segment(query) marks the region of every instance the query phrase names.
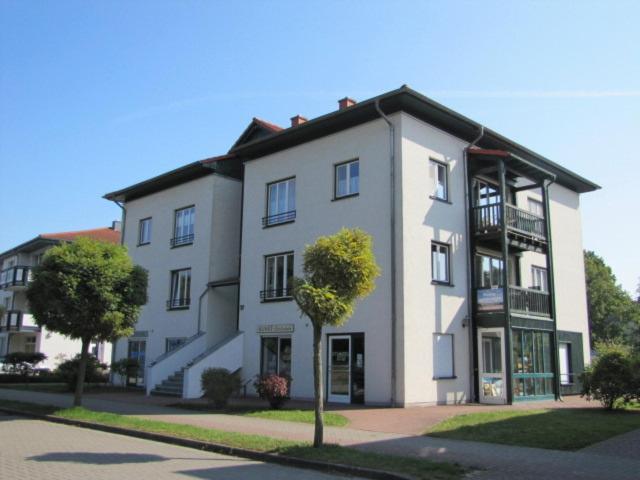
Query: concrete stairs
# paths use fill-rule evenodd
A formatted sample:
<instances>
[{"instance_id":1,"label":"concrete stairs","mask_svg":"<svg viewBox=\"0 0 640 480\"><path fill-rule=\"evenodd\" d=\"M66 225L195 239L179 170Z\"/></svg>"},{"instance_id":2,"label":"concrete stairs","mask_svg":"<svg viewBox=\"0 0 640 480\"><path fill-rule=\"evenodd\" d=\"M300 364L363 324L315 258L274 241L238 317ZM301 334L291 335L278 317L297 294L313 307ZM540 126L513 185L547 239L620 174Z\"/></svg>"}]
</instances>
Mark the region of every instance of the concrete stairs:
<instances>
[{"instance_id":1,"label":"concrete stairs","mask_svg":"<svg viewBox=\"0 0 640 480\"><path fill-rule=\"evenodd\" d=\"M151 395L165 396L182 397L184 380L184 367L174 373L157 385L150 391Z\"/></svg>"}]
</instances>

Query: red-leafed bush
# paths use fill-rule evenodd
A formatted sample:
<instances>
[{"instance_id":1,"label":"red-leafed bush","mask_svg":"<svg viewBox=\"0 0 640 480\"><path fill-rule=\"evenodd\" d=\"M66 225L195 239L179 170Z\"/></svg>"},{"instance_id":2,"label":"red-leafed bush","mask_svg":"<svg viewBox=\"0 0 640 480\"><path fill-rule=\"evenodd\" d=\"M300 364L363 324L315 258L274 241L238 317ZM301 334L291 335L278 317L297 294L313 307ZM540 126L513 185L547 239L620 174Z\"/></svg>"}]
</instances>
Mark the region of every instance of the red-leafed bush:
<instances>
[{"instance_id":1,"label":"red-leafed bush","mask_svg":"<svg viewBox=\"0 0 640 480\"><path fill-rule=\"evenodd\" d=\"M286 377L273 374L267 374L269 375L257 376L254 382L254 386L260 398L267 400L273 409L277 409L281 408L288 398L290 379Z\"/></svg>"}]
</instances>

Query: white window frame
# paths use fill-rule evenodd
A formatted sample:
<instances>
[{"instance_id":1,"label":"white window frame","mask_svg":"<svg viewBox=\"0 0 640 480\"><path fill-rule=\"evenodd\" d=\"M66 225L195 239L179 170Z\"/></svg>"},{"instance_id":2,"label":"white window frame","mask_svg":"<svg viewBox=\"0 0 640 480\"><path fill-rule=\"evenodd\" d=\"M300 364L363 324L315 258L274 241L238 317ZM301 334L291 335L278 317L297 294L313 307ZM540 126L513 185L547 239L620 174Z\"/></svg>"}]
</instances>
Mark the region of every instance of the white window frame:
<instances>
[{"instance_id":1,"label":"white window frame","mask_svg":"<svg viewBox=\"0 0 640 480\"><path fill-rule=\"evenodd\" d=\"M451 285L451 248L449 244L433 241L431 243L431 259L432 283L442 284L447 285ZM440 255L444 255L444 266L440 260Z\"/></svg>"},{"instance_id":2,"label":"white window frame","mask_svg":"<svg viewBox=\"0 0 640 480\"><path fill-rule=\"evenodd\" d=\"M170 299L168 303L168 309L174 309L189 308L190 302L191 270L191 268L185 268L171 271Z\"/></svg>"},{"instance_id":3,"label":"white window frame","mask_svg":"<svg viewBox=\"0 0 640 480\"><path fill-rule=\"evenodd\" d=\"M543 202L539 200L534 198L528 197L527 202L527 207L529 212L540 217L544 218L544 206Z\"/></svg>"},{"instance_id":4,"label":"white window frame","mask_svg":"<svg viewBox=\"0 0 640 480\"><path fill-rule=\"evenodd\" d=\"M173 231L174 235L171 243L173 247L192 244L194 240L195 224L195 205L176 209L174 213L174 227Z\"/></svg>"},{"instance_id":5,"label":"white window frame","mask_svg":"<svg viewBox=\"0 0 640 480\"><path fill-rule=\"evenodd\" d=\"M286 179L276 181L267 184L267 195L266 216L263 220L263 226L266 227L294 221L296 216L296 177L291 177Z\"/></svg>"},{"instance_id":6,"label":"white window frame","mask_svg":"<svg viewBox=\"0 0 640 480\"><path fill-rule=\"evenodd\" d=\"M264 269L264 289L261 295L263 301L282 299L291 299L291 294L289 288L289 278L286 273L290 271L293 275L294 261L294 252L290 251L276 254L272 254L265 256ZM282 269L283 273L282 280L282 284L278 285L278 260L282 258Z\"/></svg>"},{"instance_id":7,"label":"white window frame","mask_svg":"<svg viewBox=\"0 0 640 480\"><path fill-rule=\"evenodd\" d=\"M454 334L438 333L434 333L433 338L434 360L434 366L433 379L451 379L455 378Z\"/></svg>"},{"instance_id":8,"label":"white window frame","mask_svg":"<svg viewBox=\"0 0 640 480\"><path fill-rule=\"evenodd\" d=\"M260 375L266 375L274 373L277 375L283 375L291 377L291 372L293 368L292 355L293 343L292 336L288 335L282 336L266 335L260 337ZM265 351L264 353L265 341L272 338L276 343L276 365L275 372L267 371L264 359ZM282 354L283 347L282 344L283 340L288 342L290 347L289 354L289 372L282 372L283 361Z\"/></svg>"},{"instance_id":9,"label":"white window frame","mask_svg":"<svg viewBox=\"0 0 640 480\"><path fill-rule=\"evenodd\" d=\"M431 198L448 202L449 200L449 169L447 164L430 158L430 173L433 181ZM441 178L440 180L441 173L443 178L441 182Z\"/></svg>"},{"instance_id":10,"label":"white window frame","mask_svg":"<svg viewBox=\"0 0 640 480\"><path fill-rule=\"evenodd\" d=\"M359 159L351 160L334 165L334 198L337 199L359 195L359 183L360 176ZM340 192L340 181L339 183L340 173L343 169L345 172L345 192ZM352 177L352 166L357 165L357 176ZM351 184L354 177L355 179L355 186Z\"/></svg>"},{"instance_id":11,"label":"white window frame","mask_svg":"<svg viewBox=\"0 0 640 480\"><path fill-rule=\"evenodd\" d=\"M548 273L546 268L533 265L531 268L532 282L532 288L544 292L548 292Z\"/></svg>"},{"instance_id":12,"label":"white window frame","mask_svg":"<svg viewBox=\"0 0 640 480\"><path fill-rule=\"evenodd\" d=\"M138 246L146 245L151 243L152 227L152 217L142 218L139 222L138 241Z\"/></svg>"}]
</instances>

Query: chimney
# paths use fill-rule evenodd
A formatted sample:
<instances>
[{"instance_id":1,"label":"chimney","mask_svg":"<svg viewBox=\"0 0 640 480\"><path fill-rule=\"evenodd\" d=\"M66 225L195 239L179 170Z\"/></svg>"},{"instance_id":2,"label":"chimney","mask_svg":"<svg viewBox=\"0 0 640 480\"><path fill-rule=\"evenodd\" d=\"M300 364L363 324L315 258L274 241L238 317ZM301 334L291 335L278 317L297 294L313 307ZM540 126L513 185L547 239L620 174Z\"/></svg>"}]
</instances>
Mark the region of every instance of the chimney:
<instances>
[{"instance_id":1,"label":"chimney","mask_svg":"<svg viewBox=\"0 0 640 480\"><path fill-rule=\"evenodd\" d=\"M291 127L296 127L308 121L308 119L299 115L295 115L297 116L291 117Z\"/></svg>"},{"instance_id":2,"label":"chimney","mask_svg":"<svg viewBox=\"0 0 640 480\"><path fill-rule=\"evenodd\" d=\"M339 110L343 110L352 106L356 104L357 103L355 100L348 97L344 97L344 98L339 100L338 102L339 106Z\"/></svg>"},{"instance_id":3,"label":"chimney","mask_svg":"<svg viewBox=\"0 0 640 480\"><path fill-rule=\"evenodd\" d=\"M121 221L112 221L112 226L109 228L112 230L120 232L121 230L121 225L122 225Z\"/></svg>"}]
</instances>

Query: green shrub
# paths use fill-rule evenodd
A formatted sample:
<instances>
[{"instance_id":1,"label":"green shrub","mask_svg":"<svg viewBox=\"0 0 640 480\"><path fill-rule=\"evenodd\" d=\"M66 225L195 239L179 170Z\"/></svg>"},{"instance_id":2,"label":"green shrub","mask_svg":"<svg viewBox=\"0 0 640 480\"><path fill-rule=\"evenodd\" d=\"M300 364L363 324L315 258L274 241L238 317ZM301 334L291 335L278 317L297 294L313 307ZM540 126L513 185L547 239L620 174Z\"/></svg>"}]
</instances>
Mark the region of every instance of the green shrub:
<instances>
[{"instance_id":1,"label":"green shrub","mask_svg":"<svg viewBox=\"0 0 640 480\"><path fill-rule=\"evenodd\" d=\"M47 358L45 354L38 352L14 352L6 355L5 354L3 370L9 373L25 376L32 374L36 366Z\"/></svg>"},{"instance_id":2,"label":"green shrub","mask_svg":"<svg viewBox=\"0 0 640 480\"><path fill-rule=\"evenodd\" d=\"M224 408L227 404L228 400L232 394L238 391L241 387L241 380L238 373L232 373L228 370L223 368L210 368L203 371L201 378L201 387L204 393L203 397L207 399L215 408Z\"/></svg>"},{"instance_id":3,"label":"green shrub","mask_svg":"<svg viewBox=\"0 0 640 480\"><path fill-rule=\"evenodd\" d=\"M589 400L594 399L599 400L606 409L612 410L621 402L625 403L634 398L634 383L638 381L638 373L633 371L633 365L636 361L627 347L615 344L607 344L597 346L598 356L580 377L582 384L582 395Z\"/></svg>"},{"instance_id":4,"label":"green shrub","mask_svg":"<svg viewBox=\"0 0 640 480\"><path fill-rule=\"evenodd\" d=\"M123 387L126 381L127 377L134 376L136 375L140 367L138 360L131 358L123 358L117 361L111 363L110 368L112 372L120 376Z\"/></svg>"},{"instance_id":5,"label":"green shrub","mask_svg":"<svg viewBox=\"0 0 640 480\"><path fill-rule=\"evenodd\" d=\"M55 372L69 386L69 391L74 391L76 386L80 359L80 355L78 354L72 359L63 362L59 364ZM106 374L107 365L98 361L96 357L90 355L87 362L85 377L85 383L105 383L109 380Z\"/></svg>"}]
</instances>

